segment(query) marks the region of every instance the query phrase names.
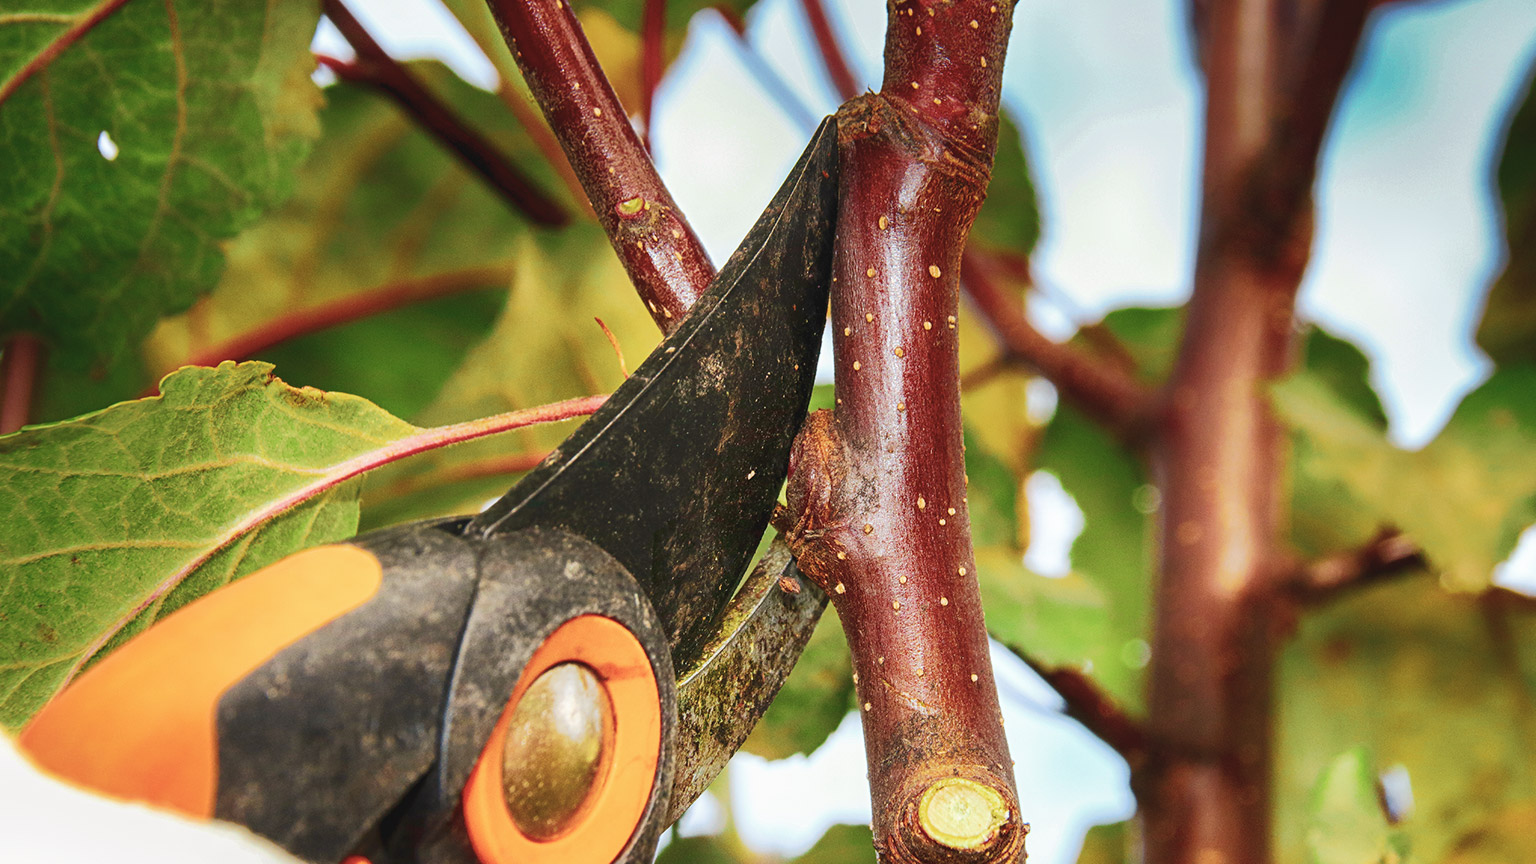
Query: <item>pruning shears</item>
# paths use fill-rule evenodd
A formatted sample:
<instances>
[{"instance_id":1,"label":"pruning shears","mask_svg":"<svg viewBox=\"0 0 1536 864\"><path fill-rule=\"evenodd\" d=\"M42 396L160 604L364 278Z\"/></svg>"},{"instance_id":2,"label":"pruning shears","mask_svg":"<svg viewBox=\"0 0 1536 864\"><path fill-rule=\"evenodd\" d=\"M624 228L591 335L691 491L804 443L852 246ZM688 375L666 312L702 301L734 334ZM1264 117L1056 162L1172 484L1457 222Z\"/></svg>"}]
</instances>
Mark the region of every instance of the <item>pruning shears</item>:
<instances>
[{"instance_id":1,"label":"pruning shears","mask_svg":"<svg viewBox=\"0 0 1536 864\"><path fill-rule=\"evenodd\" d=\"M650 862L659 834L703 791L751 729L794 664L827 601L811 584L796 592L791 560L777 544L741 582L770 517L812 389L830 282L837 185L835 126L826 120L760 219L682 324L589 419L499 501L477 516L398 526L291 556L175 612L90 669L46 707L22 733L21 744L47 770L106 793L243 824L305 860L485 864Z\"/></svg>"}]
</instances>

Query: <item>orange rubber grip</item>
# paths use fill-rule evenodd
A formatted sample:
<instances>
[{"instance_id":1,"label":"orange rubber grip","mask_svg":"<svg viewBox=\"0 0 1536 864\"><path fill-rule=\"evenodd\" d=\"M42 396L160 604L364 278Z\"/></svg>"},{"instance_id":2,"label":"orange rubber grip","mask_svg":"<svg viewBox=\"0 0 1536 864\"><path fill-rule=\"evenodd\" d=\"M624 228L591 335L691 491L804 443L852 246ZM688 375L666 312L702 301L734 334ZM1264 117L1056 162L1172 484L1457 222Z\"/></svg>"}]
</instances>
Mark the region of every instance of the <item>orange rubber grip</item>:
<instances>
[{"instance_id":1,"label":"orange rubber grip","mask_svg":"<svg viewBox=\"0 0 1536 864\"><path fill-rule=\"evenodd\" d=\"M85 787L124 799L145 802L207 819L214 813L218 768L217 709L223 694L282 650L369 600L383 583L380 561L360 547L341 545L311 549L282 560L178 610L87 671L41 711L23 731L18 743L43 769Z\"/></svg>"}]
</instances>

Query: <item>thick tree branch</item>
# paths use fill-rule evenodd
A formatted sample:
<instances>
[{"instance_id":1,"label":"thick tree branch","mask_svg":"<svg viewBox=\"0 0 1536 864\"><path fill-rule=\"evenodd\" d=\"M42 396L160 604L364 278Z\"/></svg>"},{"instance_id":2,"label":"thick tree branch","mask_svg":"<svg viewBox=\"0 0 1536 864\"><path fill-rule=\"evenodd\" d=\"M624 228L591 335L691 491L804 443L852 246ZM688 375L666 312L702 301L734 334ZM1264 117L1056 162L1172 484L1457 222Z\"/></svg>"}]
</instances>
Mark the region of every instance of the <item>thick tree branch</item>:
<instances>
[{"instance_id":1,"label":"thick tree branch","mask_svg":"<svg viewBox=\"0 0 1536 864\"><path fill-rule=\"evenodd\" d=\"M890 4L883 92L854 98L840 109L840 204L832 299L838 407L809 417L793 455L786 534L804 572L825 588L845 626L855 665L870 773L876 847L886 863L1021 861L1025 839L990 661L970 537L960 417L956 321L961 255L985 189L995 148L1001 69L1013 7L984 0L899 0Z\"/></svg>"},{"instance_id":2,"label":"thick tree branch","mask_svg":"<svg viewBox=\"0 0 1536 864\"><path fill-rule=\"evenodd\" d=\"M342 79L374 86L388 95L422 127L454 152L465 165L477 173L518 211L538 225L561 226L570 220L563 207L546 195L500 151L434 96L397 61L385 52L341 0L323 0L324 12L356 51L357 59L354 63L343 63L327 57L318 58Z\"/></svg>"},{"instance_id":3,"label":"thick tree branch","mask_svg":"<svg viewBox=\"0 0 1536 864\"><path fill-rule=\"evenodd\" d=\"M1378 582L1426 566L1426 560L1421 550L1409 539L1396 531L1384 530L1370 542L1359 548L1316 560L1294 571L1290 578L1290 590L1300 603L1310 606L1325 605L1343 595Z\"/></svg>"},{"instance_id":4,"label":"thick tree branch","mask_svg":"<svg viewBox=\"0 0 1536 864\"><path fill-rule=\"evenodd\" d=\"M1201 6L1207 105L1200 246L1185 332L1169 387L1156 460L1162 487L1161 570L1155 598L1153 652L1149 675L1149 759L1135 783L1143 808L1148 864L1202 864L1213 861L1265 864L1271 860L1272 678L1289 599L1279 550L1285 437L1262 395L1264 385L1287 371L1293 360L1294 301L1311 243L1310 194L1326 120L1353 57L1359 27L1300 46L1280 27L1305 11L1293 0L1235 0ZM1285 73L1305 60L1310 67L1294 91ZM1326 9L1319 21L1343 14Z\"/></svg>"},{"instance_id":5,"label":"thick tree branch","mask_svg":"<svg viewBox=\"0 0 1536 864\"><path fill-rule=\"evenodd\" d=\"M993 280L974 252L968 251L963 259L962 276L968 294L1007 352L1053 384L1064 399L1127 441L1138 443L1144 438L1156 405L1156 394L1137 381L1123 366L1069 344L1054 342L1037 331L1028 321L1020 304Z\"/></svg>"},{"instance_id":6,"label":"thick tree branch","mask_svg":"<svg viewBox=\"0 0 1536 864\"><path fill-rule=\"evenodd\" d=\"M544 0L488 0L527 82L569 160L609 238L639 294L664 332L672 331L707 286L715 272L698 239L667 191L607 79L603 74L569 3Z\"/></svg>"},{"instance_id":7,"label":"thick tree branch","mask_svg":"<svg viewBox=\"0 0 1536 864\"><path fill-rule=\"evenodd\" d=\"M0 351L0 435L11 434L31 422L32 404L37 383L43 371L45 352L42 342L32 334L20 333L11 336Z\"/></svg>"}]
</instances>

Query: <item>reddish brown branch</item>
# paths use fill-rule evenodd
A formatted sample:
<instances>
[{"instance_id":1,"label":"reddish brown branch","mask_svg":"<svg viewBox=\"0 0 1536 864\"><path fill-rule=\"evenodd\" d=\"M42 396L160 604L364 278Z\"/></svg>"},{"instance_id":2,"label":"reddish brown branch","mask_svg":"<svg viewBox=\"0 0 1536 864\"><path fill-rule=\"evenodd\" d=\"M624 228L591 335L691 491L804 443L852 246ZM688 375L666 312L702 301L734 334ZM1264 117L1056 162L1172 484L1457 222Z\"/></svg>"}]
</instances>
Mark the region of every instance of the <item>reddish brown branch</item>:
<instances>
[{"instance_id":1,"label":"reddish brown branch","mask_svg":"<svg viewBox=\"0 0 1536 864\"><path fill-rule=\"evenodd\" d=\"M44 367L45 350L42 342L32 334L19 333L11 336L0 351L0 436L17 431L30 422L35 389Z\"/></svg>"},{"instance_id":2,"label":"reddish brown branch","mask_svg":"<svg viewBox=\"0 0 1536 864\"><path fill-rule=\"evenodd\" d=\"M852 71L833 29L823 0L802 0L802 6L822 59L824 67L839 98L846 100L854 98L861 92L857 78Z\"/></svg>"},{"instance_id":3,"label":"reddish brown branch","mask_svg":"<svg viewBox=\"0 0 1536 864\"><path fill-rule=\"evenodd\" d=\"M1065 704L1064 712L1113 749L1135 770L1144 762L1147 745L1146 735L1141 723L1127 713L1089 677L1078 670L1067 667L1051 667L1036 661L1018 647L1009 644L1008 648L1034 671L1061 696Z\"/></svg>"},{"instance_id":4,"label":"reddish brown branch","mask_svg":"<svg viewBox=\"0 0 1536 864\"><path fill-rule=\"evenodd\" d=\"M1384 530L1370 542L1361 547L1314 561L1296 570L1290 577L1290 589L1298 600L1307 605L1324 605L1342 595L1403 573L1423 568L1427 562L1421 550L1409 539L1396 531Z\"/></svg>"},{"instance_id":5,"label":"reddish brown branch","mask_svg":"<svg viewBox=\"0 0 1536 864\"><path fill-rule=\"evenodd\" d=\"M1123 366L1069 344L1053 342L1028 323L1021 304L995 282L973 252L968 251L963 260L962 275L968 294L983 317L994 331L1007 352L1053 383L1063 398L1128 441L1140 441L1144 436L1155 406L1155 394L1136 380Z\"/></svg>"},{"instance_id":6,"label":"reddish brown branch","mask_svg":"<svg viewBox=\"0 0 1536 864\"><path fill-rule=\"evenodd\" d=\"M499 150L434 96L397 61L385 52L340 0L323 0L325 14L358 53L356 63L342 63L327 57L318 58L342 79L372 86L387 94L422 128L452 150L465 165L477 173L521 213L536 224L561 227L570 220L563 207L547 196Z\"/></svg>"},{"instance_id":7,"label":"reddish brown branch","mask_svg":"<svg viewBox=\"0 0 1536 864\"><path fill-rule=\"evenodd\" d=\"M1018 820L1017 797L989 656L969 530L960 416L956 315L962 251L987 182L996 142L999 83L1012 6L979 0L896 0L890 7L883 93L854 98L839 111L840 200L832 298L838 408L811 415L795 446L785 529L803 571L824 587L843 620L856 670L874 810L873 827L882 862L1020 861L1026 828ZM976 815L962 837L945 831L945 812Z\"/></svg>"},{"instance_id":8,"label":"reddish brown branch","mask_svg":"<svg viewBox=\"0 0 1536 864\"><path fill-rule=\"evenodd\" d=\"M245 360L275 346L296 338L415 304L469 291L507 286L510 279L509 271L497 268L473 268L391 283L366 291L292 311L259 327L238 334L220 343L198 349L180 365L213 366L225 360ZM145 396L157 391L152 388Z\"/></svg>"},{"instance_id":9,"label":"reddish brown branch","mask_svg":"<svg viewBox=\"0 0 1536 864\"><path fill-rule=\"evenodd\" d=\"M1210 860L1264 864L1271 861L1273 673L1290 603L1280 547L1285 437L1262 395L1265 384L1288 371L1294 356L1294 302L1311 243L1311 208L1307 205L1327 117L1351 60L1360 28L1320 36L1316 50L1280 31L1303 11L1290 0L1235 0L1203 6L1203 50L1207 95L1200 244L1185 331L1168 389L1157 462L1162 488L1160 575L1155 603L1148 718L1149 750L1146 768L1133 780L1142 806L1147 864L1198 864ZM1289 93L1286 72L1304 60L1311 65L1298 90Z\"/></svg>"},{"instance_id":10,"label":"reddish brown branch","mask_svg":"<svg viewBox=\"0 0 1536 864\"><path fill-rule=\"evenodd\" d=\"M665 59L666 22L667 0L644 0L641 29L641 125L644 132L643 142L648 151L651 147L655 92L659 85L664 71Z\"/></svg>"},{"instance_id":11,"label":"reddish brown branch","mask_svg":"<svg viewBox=\"0 0 1536 864\"><path fill-rule=\"evenodd\" d=\"M562 146L614 248L655 321L666 333L675 328L715 273L699 241L668 193L612 88L602 72L569 3L544 0L488 0L528 84Z\"/></svg>"}]
</instances>

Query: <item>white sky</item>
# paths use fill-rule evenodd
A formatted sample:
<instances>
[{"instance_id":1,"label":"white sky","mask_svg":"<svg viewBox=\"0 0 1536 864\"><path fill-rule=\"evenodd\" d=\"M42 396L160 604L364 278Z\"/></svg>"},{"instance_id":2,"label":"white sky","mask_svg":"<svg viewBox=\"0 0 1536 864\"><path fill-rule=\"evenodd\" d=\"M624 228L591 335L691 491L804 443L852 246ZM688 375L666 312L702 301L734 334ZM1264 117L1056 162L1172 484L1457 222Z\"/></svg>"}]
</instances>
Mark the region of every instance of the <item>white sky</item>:
<instances>
[{"instance_id":1,"label":"white sky","mask_svg":"<svg viewBox=\"0 0 1536 864\"><path fill-rule=\"evenodd\" d=\"M1305 315L1366 349L1397 442L1416 447L1432 438L1460 398L1487 373L1471 339L1486 286L1502 255L1487 174L1504 111L1536 49L1536 4L1526 0L1458 0L1398 5L1381 14L1329 140L1319 187L1318 236L1300 304ZM1046 226L1033 266L1040 280L1072 299L1071 315L1041 302L1030 309L1044 329L1059 335L1120 305L1178 303L1187 295L1192 259L1200 99L1187 48L1182 3L1168 0L1022 0L1016 12L1003 98L1021 114ZM658 94L657 164L716 261L723 261L776 188L808 137L805 109L820 117L837 104L810 49L796 0L762 0L751 17L754 60L711 12L696 17L682 56ZM1132 807L1124 764L1053 711L1054 695L1004 652L995 656L1030 838L1031 862L1071 862L1086 824L1125 818ZM791 854L807 848L832 821L867 821L870 811L858 723L852 719L813 757L773 763L742 756L733 763L733 790L741 831L754 847ZM91 823L50 804L52 789L0 750L0 821L8 838L21 837L21 861L93 862L102 856L53 841ZM495 75L461 30L431 12L430 0L371 0L352 4L388 48L402 56L440 56L477 84L491 85ZM867 86L878 87L885 12L880 0L832 0L832 12ZM1032 479L1028 492L1042 514L1032 560L1046 570L1065 569L1065 549L1080 526L1061 492L1045 477ZM751 68L766 61L795 97L776 100ZM132 860L133 829L115 828L115 860ZM177 847L150 826L146 849ZM318 41L329 53L349 54L332 32ZM687 827L709 828L708 803ZM193 850L177 861L215 860ZM1536 561L1536 534L1522 552Z\"/></svg>"}]
</instances>

